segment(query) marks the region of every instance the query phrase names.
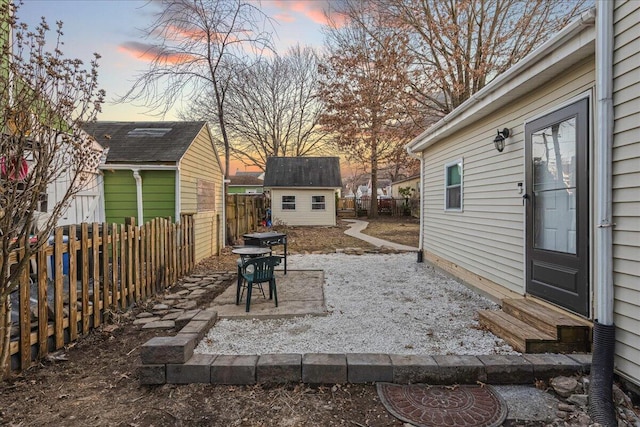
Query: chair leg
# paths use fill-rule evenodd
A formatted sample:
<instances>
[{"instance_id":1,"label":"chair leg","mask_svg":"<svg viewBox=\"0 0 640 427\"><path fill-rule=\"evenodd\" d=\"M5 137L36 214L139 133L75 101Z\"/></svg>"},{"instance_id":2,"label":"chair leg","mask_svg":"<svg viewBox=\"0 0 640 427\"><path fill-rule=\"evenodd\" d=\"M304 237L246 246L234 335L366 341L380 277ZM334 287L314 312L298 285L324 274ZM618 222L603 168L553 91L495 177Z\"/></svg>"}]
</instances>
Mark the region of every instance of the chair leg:
<instances>
[{"instance_id":1,"label":"chair leg","mask_svg":"<svg viewBox=\"0 0 640 427\"><path fill-rule=\"evenodd\" d=\"M242 289L242 284L243 280L242 273L240 265L238 265L237 272L237 286L236 301L236 305L239 305L240 301L242 297L241 291Z\"/></svg>"},{"instance_id":2,"label":"chair leg","mask_svg":"<svg viewBox=\"0 0 640 427\"><path fill-rule=\"evenodd\" d=\"M271 281L270 284L270 290L274 291L273 292L273 296L275 301L275 306L278 307L277 289L276 284L276 279L274 278L271 280L273 284L271 286Z\"/></svg>"},{"instance_id":3,"label":"chair leg","mask_svg":"<svg viewBox=\"0 0 640 427\"><path fill-rule=\"evenodd\" d=\"M250 306L251 298L253 283L250 281L248 281L247 284L247 293L246 308L246 312L249 312L250 310Z\"/></svg>"}]
</instances>

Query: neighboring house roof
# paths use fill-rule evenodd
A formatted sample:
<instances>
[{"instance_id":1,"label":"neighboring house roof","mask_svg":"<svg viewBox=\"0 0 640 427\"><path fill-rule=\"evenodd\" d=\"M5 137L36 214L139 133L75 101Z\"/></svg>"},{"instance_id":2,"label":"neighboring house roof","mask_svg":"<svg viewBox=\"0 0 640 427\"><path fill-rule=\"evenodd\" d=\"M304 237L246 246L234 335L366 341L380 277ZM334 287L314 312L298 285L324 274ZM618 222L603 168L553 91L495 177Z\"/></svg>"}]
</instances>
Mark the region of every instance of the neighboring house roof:
<instances>
[{"instance_id":1,"label":"neighboring house roof","mask_svg":"<svg viewBox=\"0 0 640 427\"><path fill-rule=\"evenodd\" d=\"M267 159L264 183L264 187L305 187L328 188L341 188L341 181L339 157L271 157Z\"/></svg>"},{"instance_id":2,"label":"neighboring house roof","mask_svg":"<svg viewBox=\"0 0 640 427\"><path fill-rule=\"evenodd\" d=\"M392 185L396 184L400 184L408 181L412 181L420 178L420 174L417 174L406 178L395 181L391 183Z\"/></svg>"},{"instance_id":3,"label":"neighboring house roof","mask_svg":"<svg viewBox=\"0 0 640 427\"><path fill-rule=\"evenodd\" d=\"M239 175L241 176L236 175L236 176L229 176L230 184L228 185L235 186L263 186L264 181L255 176L247 175Z\"/></svg>"},{"instance_id":4,"label":"neighboring house roof","mask_svg":"<svg viewBox=\"0 0 640 427\"><path fill-rule=\"evenodd\" d=\"M187 150L198 134L207 123L203 121L189 122L116 122L100 121L84 124L83 129L92 136L103 146L109 148L107 159L107 163L145 163L178 162Z\"/></svg>"},{"instance_id":5,"label":"neighboring house roof","mask_svg":"<svg viewBox=\"0 0 640 427\"><path fill-rule=\"evenodd\" d=\"M260 171L244 171L236 170L235 176L250 176L254 177L263 178L264 172Z\"/></svg>"}]
</instances>

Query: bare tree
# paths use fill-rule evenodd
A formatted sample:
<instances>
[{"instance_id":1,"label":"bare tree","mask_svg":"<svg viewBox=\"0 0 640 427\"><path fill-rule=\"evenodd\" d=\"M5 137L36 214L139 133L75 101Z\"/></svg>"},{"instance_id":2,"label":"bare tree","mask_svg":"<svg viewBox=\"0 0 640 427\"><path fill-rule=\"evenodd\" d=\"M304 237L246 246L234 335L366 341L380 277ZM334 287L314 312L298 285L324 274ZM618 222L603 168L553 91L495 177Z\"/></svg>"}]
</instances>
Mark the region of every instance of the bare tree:
<instances>
[{"instance_id":1,"label":"bare tree","mask_svg":"<svg viewBox=\"0 0 640 427\"><path fill-rule=\"evenodd\" d=\"M409 35L409 50L413 60L412 92L418 101L425 107L423 111L441 117L453 110L496 77L511 67L572 20L592 1L587 0L381 0L373 3L376 7L371 9L383 9L392 23ZM375 33L377 28L370 28L367 21L358 19L358 14L350 14L351 18L356 20L370 32Z\"/></svg>"},{"instance_id":2,"label":"bare tree","mask_svg":"<svg viewBox=\"0 0 640 427\"><path fill-rule=\"evenodd\" d=\"M227 100L228 104L227 125L233 140L232 153L246 164L265 168L267 156L295 156L318 155L327 151L328 140L326 131L318 125L322 106L317 98L318 88L318 57L311 47L302 48L297 46L292 48L283 56L265 58L255 65L236 74L232 81Z\"/></svg>"},{"instance_id":3,"label":"bare tree","mask_svg":"<svg viewBox=\"0 0 640 427\"><path fill-rule=\"evenodd\" d=\"M141 103L164 116L176 104L186 110L192 107L194 100L212 105L225 153L225 178L229 175L230 145L225 116L225 104L230 78L257 59L265 49L271 49L271 32L266 29L269 24L268 18L260 11L255 2L240 0L159 0L149 3L161 8L152 24L144 30L146 44L132 43L131 47L140 49L152 57L148 70L138 76L132 87L119 101ZM204 101L200 95L204 93L212 96Z\"/></svg>"},{"instance_id":4,"label":"bare tree","mask_svg":"<svg viewBox=\"0 0 640 427\"><path fill-rule=\"evenodd\" d=\"M16 290L22 277L28 276L29 260L47 241L56 224L75 195L87 185L87 172L97 168L101 152L81 129L82 123L94 120L103 102L104 92L97 86L97 54L86 71L81 60L64 58L61 48L62 22L57 23L57 36L52 51L45 51L46 37L49 27L44 19L32 32L25 25L18 23L16 16L17 8L4 0L0 5L0 48L2 52L0 79L0 121L3 125L0 140L0 321L1 376L8 372L10 339L11 305L10 294ZM46 200L48 186L64 183L67 190L55 200Z\"/></svg>"},{"instance_id":5,"label":"bare tree","mask_svg":"<svg viewBox=\"0 0 640 427\"><path fill-rule=\"evenodd\" d=\"M411 61L408 52L408 37L389 24L384 15L352 9L350 13L357 14L358 19L352 19L343 26L330 25L327 31L326 47L329 53L319 68L322 78L320 95L326 107L321 122L330 131L337 145L344 149L351 158L359 160L369 166L373 193L369 217L377 217L377 178L379 166L407 155L403 147L417 134L417 128L411 118L416 116L415 106L408 94ZM366 22L366 27L359 24Z\"/></svg>"}]
</instances>

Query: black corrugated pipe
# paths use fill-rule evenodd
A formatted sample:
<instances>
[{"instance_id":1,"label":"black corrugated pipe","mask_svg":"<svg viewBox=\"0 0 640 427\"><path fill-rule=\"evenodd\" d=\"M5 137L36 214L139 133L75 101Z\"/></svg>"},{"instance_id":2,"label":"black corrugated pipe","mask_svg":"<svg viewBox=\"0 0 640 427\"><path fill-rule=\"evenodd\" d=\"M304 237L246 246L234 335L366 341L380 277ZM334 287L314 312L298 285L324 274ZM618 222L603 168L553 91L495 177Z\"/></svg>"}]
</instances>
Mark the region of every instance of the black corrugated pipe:
<instances>
[{"instance_id":1,"label":"black corrugated pipe","mask_svg":"<svg viewBox=\"0 0 640 427\"><path fill-rule=\"evenodd\" d=\"M597 423L605 427L615 427L618 425L616 419L615 407L613 401L613 383L614 361L615 337L615 325L605 325L595 321L593 331L593 346L592 361L590 373L589 400L589 414L593 422Z\"/></svg>"}]
</instances>

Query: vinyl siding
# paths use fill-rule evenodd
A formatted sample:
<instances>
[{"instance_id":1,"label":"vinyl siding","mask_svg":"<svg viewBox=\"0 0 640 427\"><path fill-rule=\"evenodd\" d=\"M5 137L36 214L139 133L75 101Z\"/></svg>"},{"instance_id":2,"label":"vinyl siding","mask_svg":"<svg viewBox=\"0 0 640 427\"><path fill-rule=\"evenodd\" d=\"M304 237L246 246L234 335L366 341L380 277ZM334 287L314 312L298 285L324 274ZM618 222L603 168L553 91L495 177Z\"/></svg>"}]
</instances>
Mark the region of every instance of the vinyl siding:
<instances>
[{"instance_id":1,"label":"vinyl siding","mask_svg":"<svg viewBox=\"0 0 640 427\"><path fill-rule=\"evenodd\" d=\"M502 107L488 117L464 127L450 137L424 150L423 175L424 249L450 261L471 272L520 294L524 294L524 208L517 184L525 181L524 166L524 125L527 120L558 108L560 104L585 93L593 88L595 75L592 57L547 84L540 87L528 95ZM444 165L459 158L463 158L463 212L444 211ZM497 129L509 128L512 133L502 154L496 151L492 142Z\"/></svg>"},{"instance_id":2,"label":"vinyl siding","mask_svg":"<svg viewBox=\"0 0 640 427\"><path fill-rule=\"evenodd\" d=\"M105 216L107 222L122 224L126 217L137 217L137 207L136 184L131 171L127 170L104 170L104 177Z\"/></svg>"},{"instance_id":3,"label":"vinyl siding","mask_svg":"<svg viewBox=\"0 0 640 427\"><path fill-rule=\"evenodd\" d=\"M222 235L221 229L222 211L223 175L218 156L213 147L207 127L203 127L192 143L180 162L180 197L181 213L194 213L195 255L196 262L218 253L222 245L221 239ZM198 211L198 199L197 194L198 180L203 180L213 183L215 194L214 209L202 210Z\"/></svg>"},{"instance_id":4,"label":"vinyl siding","mask_svg":"<svg viewBox=\"0 0 640 427\"><path fill-rule=\"evenodd\" d=\"M176 220L175 205L175 171L171 170L143 170L139 172L142 179L143 211L144 222L150 221L155 218L171 218L173 222ZM134 183L134 192L135 190L135 181Z\"/></svg>"},{"instance_id":5,"label":"vinyl siding","mask_svg":"<svg viewBox=\"0 0 640 427\"><path fill-rule=\"evenodd\" d=\"M331 189L307 189L293 188L291 189L271 188L271 199L272 221L275 223L281 221L288 225L295 226L336 226L335 190ZM282 196L296 196L296 210L282 210ZM325 196L325 210L312 210L312 196Z\"/></svg>"},{"instance_id":6,"label":"vinyl siding","mask_svg":"<svg viewBox=\"0 0 640 427\"><path fill-rule=\"evenodd\" d=\"M617 372L636 384L640 386L640 190L639 186L640 178L640 78L640 53L637 48L640 43L640 1L618 1L615 6L614 17L614 61L613 102L614 108L613 177L613 221L616 225L613 231L614 318L616 326L616 349L615 364Z\"/></svg>"}]
</instances>

